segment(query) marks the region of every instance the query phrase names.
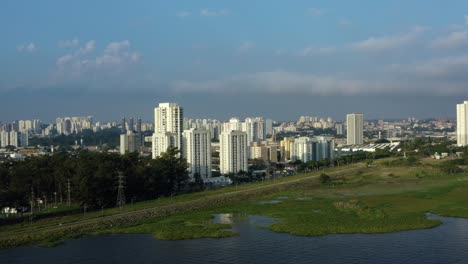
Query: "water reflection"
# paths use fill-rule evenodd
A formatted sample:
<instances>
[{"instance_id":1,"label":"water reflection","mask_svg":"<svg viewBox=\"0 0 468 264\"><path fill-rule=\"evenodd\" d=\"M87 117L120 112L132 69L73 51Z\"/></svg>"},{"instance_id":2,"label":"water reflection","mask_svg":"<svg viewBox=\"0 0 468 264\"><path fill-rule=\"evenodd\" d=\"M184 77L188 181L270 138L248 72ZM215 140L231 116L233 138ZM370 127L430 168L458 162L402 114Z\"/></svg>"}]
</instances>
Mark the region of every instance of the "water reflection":
<instances>
[{"instance_id":1,"label":"water reflection","mask_svg":"<svg viewBox=\"0 0 468 264\"><path fill-rule=\"evenodd\" d=\"M239 236L220 239L204 239L173 241L162 241L154 239L151 235L111 235L92 237L66 241L65 245L54 248L24 247L0 252L0 263L192 263L339 263L361 263L365 264L376 263L392 264L397 263L423 263L427 264L452 263L468 263L468 220L460 218L448 218L429 215L431 219L441 220L444 224L436 228L383 234L366 234L332 235L317 237L304 237L272 232L267 229L260 229L256 226L266 226L272 223L272 219L259 216L239 217L234 214L214 215L215 221L231 221L234 230L240 234Z\"/></svg>"}]
</instances>

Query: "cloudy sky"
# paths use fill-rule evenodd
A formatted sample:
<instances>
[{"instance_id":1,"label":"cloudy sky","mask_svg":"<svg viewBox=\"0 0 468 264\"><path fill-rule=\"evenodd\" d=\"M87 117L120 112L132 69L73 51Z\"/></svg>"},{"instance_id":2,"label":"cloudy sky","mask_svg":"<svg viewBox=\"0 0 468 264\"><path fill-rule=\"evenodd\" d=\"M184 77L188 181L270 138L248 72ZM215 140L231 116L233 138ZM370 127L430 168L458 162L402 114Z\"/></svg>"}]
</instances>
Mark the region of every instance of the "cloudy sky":
<instances>
[{"instance_id":1,"label":"cloudy sky","mask_svg":"<svg viewBox=\"0 0 468 264\"><path fill-rule=\"evenodd\" d=\"M185 109L186 116L223 119L233 116L261 115L279 120L294 119L301 115L319 115L343 119L347 112L364 112L366 118L455 117L455 104L468 99L468 0L384 0L337 0L309 1L301 0L175 1L151 0L129 1L112 0L105 1L83 0L78 1L48 0L35 1L5 0L0 5L0 120L37 118L48 121L64 115L94 115L101 120L112 120L124 115L140 116L147 120L152 120L152 109L158 102L171 101L180 103Z\"/></svg>"}]
</instances>

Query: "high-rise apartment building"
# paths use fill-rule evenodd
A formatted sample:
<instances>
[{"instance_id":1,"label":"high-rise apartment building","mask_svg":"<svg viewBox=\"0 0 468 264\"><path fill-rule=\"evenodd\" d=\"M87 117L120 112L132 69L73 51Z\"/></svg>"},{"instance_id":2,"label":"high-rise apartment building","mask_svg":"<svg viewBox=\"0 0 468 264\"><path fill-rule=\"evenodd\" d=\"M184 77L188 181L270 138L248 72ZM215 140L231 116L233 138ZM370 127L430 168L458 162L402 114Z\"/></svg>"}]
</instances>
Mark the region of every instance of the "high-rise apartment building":
<instances>
[{"instance_id":1,"label":"high-rise apartment building","mask_svg":"<svg viewBox=\"0 0 468 264\"><path fill-rule=\"evenodd\" d=\"M221 174L234 173L241 171L248 171L248 148L247 133L242 131L231 131L221 133L220 140L220 170Z\"/></svg>"},{"instance_id":2,"label":"high-rise apartment building","mask_svg":"<svg viewBox=\"0 0 468 264\"><path fill-rule=\"evenodd\" d=\"M124 134L120 134L120 154L130 153L133 152L139 152L141 148L141 137L139 134L135 133L132 131L128 131Z\"/></svg>"},{"instance_id":3,"label":"high-rise apartment building","mask_svg":"<svg viewBox=\"0 0 468 264\"><path fill-rule=\"evenodd\" d=\"M457 104L457 133L456 131L457 137L457 145L460 146L467 146L468 144L468 101L463 101L465 102L461 104Z\"/></svg>"},{"instance_id":4,"label":"high-rise apartment building","mask_svg":"<svg viewBox=\"0 0 468 264\"><path fill-rule=\"evenodd\" d=\"M337 123L335 126L337 135L344 135L344 125L340 123Z\"/></svg>"},{"instance_id":5,"label":"high-rise apartment building","mask_svg":"<svg viewBox=\"0 0 468 264\"><path fill-rule=\"evenodd\" d=\"M17 147L27 147L28 145L28 133L26 132L19 132L15 131L11 130L13 131L1 131L0 134L0 147L12 146Z\"/></svg>"},{"instance_id":6,"label":"high-rise apartment building","mask_svg":"<svg viewBox=\"0 0 468 264\"><path fill-rule=\"evenodd\" d=\"M127 124L126 119L124 116L122 119L121 129L120 142L120 154L122 154L134 152L139 152L141 149L142 144L143 146L143 136L141 132L138 132L138 127L136 131L134 128L133 121L133 117L130 118L128 123ZM141 123L141 120L138 121Z\"/></svg>"},{"instance_id":7,"label":"high-rise apartment building","mask_svg":"<svg viewBox=\"0 0 468 264\"><path fill-rule=\"evenodd\" d=\"M0 134L0 147L4 147L9 146L10 138L10 133L7 131L1 131Z\"/></svg>"},{"instance_id":8,"label":"high-rise apartment building","mask_svg":"<svg viewBox=\"0 0 468 264\"><path fill-rule=\"evenodd\" d=\"M222 132L238 131L242 130L242 124L238 118L232 118L228 121L230 122L223 123L223 127Z\"/></svg>"},{"instance_id":9,"label":"high-rise apartment building","mask_svg":"<svg viewBox=\"0 0 468 264\"><path fill-rule=\"evenodd\" d=\"M358 145L363 144L363 114L361 113L353 113L347 115L347 144L350 145Z\"/></svg>"},{"instance_id":10,"label":"high-rise apartment building","mask_svg":"<svg viewBox=\"0 0 468 264\"><path fill-rule=\"evenodd\" d=\"M292 161L301 160L302 162L317 161L334 158L334 152L335 144L333 138L329 137L320 136L315 138L307 137L300 137L295 139L295 141L290 143L291 159Z\"/></svg>"},{"instance_id":11,"label":"high-rise apartment building","mask_svg":"<svg viewBox=\"0 0 468 264\"><path fill-rule=\"evenodd\" d=\"M264 119L260 117L255 117L257 118L246 118L244 124L243 122L242 130L247 133L248 141L249 143L263 140L266 138L265 129L265 124Z\"/></svg>"},{"instance_id":12,"label":"high-rise apartment building","mask_svg":"<svg viewBox=\"0 0 468 264\"><path fill-rule=\"evenodd\" d=\"M155 108L155 121L152 148L152 157L155 158L159 156L166 151L168 147L175 147L179 149L183 153L182 133L183 131L183 109L178 105L174 103L160 103L158 107Z\"/></svg>"},{"instance_id":13,"label":"high-rise apartment building","mask_svg":"<svg viewBox=\"0 0 468 264\"><path fill-rule=\"evenodd\" d=\"M285 137L284 139L280 141L281 155L282 160L287 161L291 159L291 143L294 142L295 139L292 137Z\"/></svg>"},{"instance_id":14,"label":"high-rise apartment building","mask_svg":"<svg viewBox=\"0 0 468 264\"><path fill-rule=\"evenodd\" d=\"M268 135L272 135L274 134L273 125L273 120L271 119L266 119L265 122L265 136Z\"/></svg>"},{"instance_id":15,"label":"high-rise apartment building","mask_svg":"<svg viewBox=\"0 0 468 264\"><path fill-rule=\"evenodd\" d=\"M191 178L193 178L197 173L204 179L211 177L211 136L209 130L200 129L196 129L192 128L183 132L184 157L187 161Z\"/></svg>"}]
</instances>

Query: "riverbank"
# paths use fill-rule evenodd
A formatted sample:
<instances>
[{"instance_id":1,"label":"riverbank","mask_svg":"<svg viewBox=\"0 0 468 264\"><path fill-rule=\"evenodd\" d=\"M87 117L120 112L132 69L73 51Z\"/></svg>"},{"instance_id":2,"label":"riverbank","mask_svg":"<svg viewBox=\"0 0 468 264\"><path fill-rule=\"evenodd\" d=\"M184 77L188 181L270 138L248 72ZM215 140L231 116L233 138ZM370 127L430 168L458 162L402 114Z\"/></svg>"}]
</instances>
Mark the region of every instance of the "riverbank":
<instances>
[{"instance_id":1,"label":"riverbank","mask_svg":"<svg viewBox=\"0 0 468 264\"><path fill-rule=\"evenodd\" d=\"M218 227L212 225L213 215L219 213L239 215L261 215L271 217L278 220L267 228L274 231L306 236L357 233L384 233L416 229L431 228L439 225L440 221L428 219L425 213L430 212L441 216L468 217L468 208L466 204L468 197L468 174L445 175L433 166L433 161L427 161L416 166L400 167L389 167L380 162L371 168L363 168L350 175L334 177L331 183L323 185L315 181L308 181L292 189L280 191L244 201L155 220L128 227L103 230L97 234L112 233L149 233L160 239L172 240L205 237L220 237L236 235L228 232L219 232L226 229L225 225Z\"/></svg>"},{"instance_id":2,"label":"riverbank","mask_svg":"<svg viewBox=\"0 0 468 264\"><path fill-rule=\"evenodd\" d=\"M468 209L465 205L468 195L468 174L444 175L430 160L414 166L396 167L377 162L370 169L363 164L340 168L335 168L323 171L331 176L332 181L326 184L321 184L318 179L321 172L316 172L284 178L272 182L255 184L187 195L134 205L121 211L106 211L104 217L77 215L35 223L35 230L11 227L0 234L0 246L6 248L35 243L55 246L62 239L77 237L88 234L127 233L149 233L160 239L173 240L209 237L216 238L237 235L227 230L231 225L213 223L212 216L218 213L231 213L245 215L264 215L278 220L267 228L277 232L284 232L297 235L318 235L348 233L379 233L433 227L439 225L439 221L426 219L425 213L430 212L440 215L449 216L468 217ZM64 223L57 227L57 222Z\"/></svg>"}]
</instances>

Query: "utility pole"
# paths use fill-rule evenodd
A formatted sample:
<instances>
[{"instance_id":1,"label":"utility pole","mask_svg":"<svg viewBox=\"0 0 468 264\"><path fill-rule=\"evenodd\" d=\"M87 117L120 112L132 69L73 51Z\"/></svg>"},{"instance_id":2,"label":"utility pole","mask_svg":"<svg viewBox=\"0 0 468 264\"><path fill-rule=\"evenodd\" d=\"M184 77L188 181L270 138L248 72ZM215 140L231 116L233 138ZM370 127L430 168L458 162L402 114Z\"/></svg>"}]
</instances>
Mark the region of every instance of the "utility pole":
<instances>
[{"instance_id":1,"label":"utility pole","mask_svg":"<svg viewBox=\"0 0 468 264\"><path fill-rule=\"evenodd\" d=\"M61 183L60 182L58 188L59 188L58 192L60 197L60 204L62 205L63 204L63 200L62 189Z\"/></svg>"},{"instance_id":2,"label":"utility pole","mask_svg":"<svg viewBox=\"0 0 468 264\"><path fill-rule=\"evenodd\" d=\"M120 209L124 206L126 202L124 189L125 181L125 177L122 172L118 172L118 190L116 206L120 208Z\"/></svg>"},{"instance_id":3,"label":"utility pole","mask_svg":"<svg viewBox=\"0 0 468 264\"><path fill-rule=\"evenodd\" d=\"M67 184L67 206L70 207L71 205L71 186L70 179L68 179Z\"/></svg>"},{"instance_id":4,"label":"utility pole","mask_svg":"<svg viewBox=\"0 0 468 264\"><path fill-rule=\"evenodd\" d=\"M30 224L32 224L32 220L34 211L34 190L32 186L31 189L31 194L30 209Z\"/></svg>"}]
</instances>

